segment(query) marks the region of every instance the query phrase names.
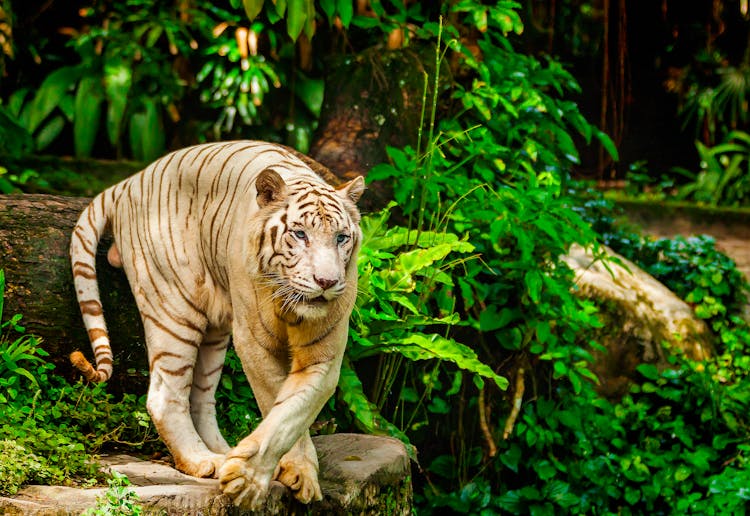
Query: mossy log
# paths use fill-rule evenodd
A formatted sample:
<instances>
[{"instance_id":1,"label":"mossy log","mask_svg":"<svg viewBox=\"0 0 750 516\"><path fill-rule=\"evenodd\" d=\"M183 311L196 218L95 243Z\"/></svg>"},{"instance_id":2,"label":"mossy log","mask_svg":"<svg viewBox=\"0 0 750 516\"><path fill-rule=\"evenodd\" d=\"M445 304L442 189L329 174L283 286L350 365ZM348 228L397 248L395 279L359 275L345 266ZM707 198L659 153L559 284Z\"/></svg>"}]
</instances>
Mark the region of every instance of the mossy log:
<instances>
[{"instance_id":1,"label":"mossy log","mask_svg":"<svg viewBox=\"0 0 750 516\"><path fill-rule=\"evenodd\" d=\"M57 373L72 380L80 375L69 365L68 354L78 348L90 357L90 344L84 327L73 287L68 251L71 233L79 215L88 203L89 199L36 194L0 196L0 269L4 269L6 284L3 321L15 314L22 314L21 323L28 331L44 339L42 346L50 355L49 360L57 366ZM111 334L116 366L111 385L117 392L127 385L129 391L145 392L146 355L141 323L127 280L123 272L110 266L105 256L112 238L105 237L98 248L97 267L102 301L109 330Z\"/></svg>"}]
</instances>

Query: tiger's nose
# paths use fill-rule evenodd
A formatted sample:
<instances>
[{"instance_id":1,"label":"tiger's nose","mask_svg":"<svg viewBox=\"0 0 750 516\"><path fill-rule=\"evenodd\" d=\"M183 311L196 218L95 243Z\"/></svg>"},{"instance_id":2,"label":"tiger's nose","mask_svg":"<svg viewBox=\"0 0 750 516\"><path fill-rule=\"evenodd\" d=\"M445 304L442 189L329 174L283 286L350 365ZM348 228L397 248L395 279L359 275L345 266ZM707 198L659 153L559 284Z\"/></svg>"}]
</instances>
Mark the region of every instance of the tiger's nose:
<instances>
[{"instance_id":1,"label":"tiger's nose","mask_svg":"<svg viewBox=\"0 0 750 516\"><path fill-rule=\"evenodd\" d=\"M321 278L316 277L318 276L314 276L314 280L322 289L327 290L332 287L337 283L337 280L333 279Z\"/></svg>"}]
</instances>

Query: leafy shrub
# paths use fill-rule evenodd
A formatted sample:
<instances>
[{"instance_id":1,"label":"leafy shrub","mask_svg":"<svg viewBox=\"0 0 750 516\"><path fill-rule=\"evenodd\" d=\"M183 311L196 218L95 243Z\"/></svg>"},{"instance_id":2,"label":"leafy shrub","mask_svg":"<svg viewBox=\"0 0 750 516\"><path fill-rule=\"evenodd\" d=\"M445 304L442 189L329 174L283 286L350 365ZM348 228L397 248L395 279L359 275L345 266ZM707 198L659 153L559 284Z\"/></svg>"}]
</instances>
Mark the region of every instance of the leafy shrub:
<instances>
[{"instance_id":1,"label":"leafy shrub","mask_svg":"<svg viewBox=\"0 0 750 516\"><path fill-rule=\"evenodd\" d=\"M35 476L42 466L38 458L32 453L16 442L11 440L0 440L0 455L2 459L0 463L0 495L12 495L16 493L20 486Z\"/></svg>"},{"instance_id":2,"label":"leafy shrub","mask_svg":"<svg viewBox=\"0 0 750 516\"><path fill-rule=\"evenodd\" d=\"M97 498L96 506L88 509L82 513L85 516L114 516L118 515L129 516L138 516L143 514L143 507L139 504L140 498L130 487L130 481L126 476L116 471L112 471L111 476L107 481L108 487L107 491L102 495Z\"/></svg>"},{"instance_id":3,"label":"leafy shrub","mask_svg":"<svg viewBox=\"0 0 750 516\"><path fill-rule=\"evenodd\" d=\"M750 134L742 131L732 131L727 134L722 143L710 147L696 140L696 145L700 159L700 171L695 173L682 169L676 170L688 177L689 181L678 189L676 197L680 199L688 199L714 206L750 206Z\"/></svg>"},{"instance_id":4,"label":"leafy shrub","mask_svg":"<svg viewBox=\"0 0 750 516\"><path fill-rule=\"evenodd\" d=\"M515 424L527 385L534 399L555 399L565 391L576 397L592 391L588 331L599 325L594 305L572 295L572 273L559 259L571 243L595 244L596 235L573 207L578 202L567 194L568 170L579 159L569 131L575 131L588 142L597 137L615 151L610 141L586 122L574 103L561 98L566 91L577 91L575 80L555 61L542 62L515 52L502 33L517 28L513 17L503 16L513 5L501 2L494 7L478 6L469 15L495 26L480 42L481 60L462 47L450 26L447 48L457 52L472 75L449 92L456 111L441 119L435 113L441 88L433 84L432 110L416 148L388 149L390 163L376 166L367 179L392 181L396 205L392 209L407 228L384 229L381 234L426 235L438 243L453 241L463 244L413 276L399 270L400 260L416 250L429 254L428 246L384 247L385 257L378 256L379 241L366 240L363 252L363 290L375 293L374 304L365 301L353 318L353 343L349 355L362 391L370 394L370 403L353 406L354 412L377 409L390 424L374 418L376 430L406 435L420 450L428 486L418 486L420 511L451 507L454 511L477 512L505 489L487 471L493 468L502 435L531 439L535 433L531 425ZM464 381L467 369L458 367L444 356L467 347L484 367L505 378L503 382L479 382L485 375L472 374L473 382ZM410 354L418 333L439 332L437 364L426 364L413 360L423 356ZM372 367L367 351L384 350ZM439 33L436 60L444 56ZM506 394L497 388L515 387ZM379 274L369 273L369 263Z\"/></svg>"},{"instance_id":5,"label":"leafy shrub","mask_svg":"<svg viewBox=\"0 0 750 516\"><path fill-rule=\"evenodd\" d=\"M175 102L185 90L167 58L167 54L187 53L195 43L187 29L187 25L172 8L161 2L145 2L140 0L113 3L105 14L92 7L80 11L91 25L89 31L75 34L72 43L80 59L79 63L58 68L49 73L38 88L20 88L10 96L7 109L27 132L34 137L35 151L44 150L62 134L66 127L72 125L75 156L90 156L98 139L102 119L108 141L119 157L124 155L124 141L129 141L129 151L134 158L145 161L151 160L162 154L165 147L164 124L168 114L175 114Z\"/></svg>"},{"instance_id":6,"label":"leafy shrub","mask_svg":"<svg viewBox=\"0 0 750 516\"><path fill-rule=\"evenodd\" d=\"M133 395L124 395L121 401L106 393L104 384L89 386L80 382L73 386L52 373L54 366L45 361L46 354L35 337L28 335L20 324L21 317L17 314L0 325L0 441L9 454L0 471L0 484L8 494L14 492L21 483L32 482L48 484L93 483L101 477L91 454L106 446L125 444L146 448L158 438L145 411L145 401ZM0 291L4 291L4 276L0 270ZM2 302L0 302L0 320L2 320Z\"/></svg>"}]
</instances>

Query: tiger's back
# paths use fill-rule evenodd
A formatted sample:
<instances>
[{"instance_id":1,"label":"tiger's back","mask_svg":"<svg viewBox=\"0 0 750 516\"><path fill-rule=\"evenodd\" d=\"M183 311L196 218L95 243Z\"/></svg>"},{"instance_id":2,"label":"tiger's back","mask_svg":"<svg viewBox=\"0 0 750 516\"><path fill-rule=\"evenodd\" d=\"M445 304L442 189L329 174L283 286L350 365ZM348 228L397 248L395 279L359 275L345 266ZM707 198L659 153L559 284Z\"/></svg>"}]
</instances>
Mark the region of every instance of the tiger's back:
<instances>
[{"instance_id":1,"label":"tiger's back","mask_svg":"<svg viewBox=\"0 0 750 516\"><path fill-rule=\"evenodd\" d=\"M197 476L217 475L229 449L216 424L214 396L231 332L269 429L248 435L274 450L270 457L243 458L243 474L226 473L225 491L242 500L252 491L257 502L275 468L289 453L286 470L302 469L311 481L295 490L302 501L319 496L315 461L311 459L309 435L298 427L310 424L335 385L346 336L346 327L356 294L356 254L361 237L355 203L364 189L361 177L336 191L285 147L260 142L242 141L201 145L173 152L97 196L80 218L71 241L71 257L77 294L96 360L95 368L78 352L70 358L89 380L104 381L112 375L112 356L98 292L94 260L96 244L107 227L113 232L115 244L109 254L110 262L124 267L144 324L150 364L149 410L160 435L173 453L178 469ZM323 382L300 415L295 397L308 398L311 384ZM246 462L263 462L262 474L247 474ZM282 426L294 439L273 437ZM279 403L281 392L293 392ZM253 446L240 444L244 454ZM237 494L238 479L244 479Z\"/></svg>"}]
</instances>

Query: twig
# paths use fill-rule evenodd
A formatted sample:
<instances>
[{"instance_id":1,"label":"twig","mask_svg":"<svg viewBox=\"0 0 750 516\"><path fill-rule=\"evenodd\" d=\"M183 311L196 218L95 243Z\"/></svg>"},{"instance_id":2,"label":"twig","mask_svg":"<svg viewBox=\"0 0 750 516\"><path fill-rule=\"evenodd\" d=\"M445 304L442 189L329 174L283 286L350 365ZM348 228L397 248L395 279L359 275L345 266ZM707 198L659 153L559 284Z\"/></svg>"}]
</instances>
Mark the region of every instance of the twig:
<instances>
[{"instance_id":1,"label":"twig","mask_svg":"<svg viewBox=\"0 0 750 516\"><path fill-rule=\"evenodd\" d=\"M480 426L488 447L488 453L489 457L494 457L497 453L497 448L491 433L487 420L487 411L485 401L485 388L482 388L479 393L478 401L479 411L479 420Z\"/></svg>"},{"instance_id":2,"label":"twig","mask_svg":"<svg viewBox=\"0 0 750 516\"><path fill-rule=\"evenodd\" d=\"M521 408L525 389L525 380L524 376L525 372L523 367L519 367L516 377L516 382L512 408L504 427L503 439L507 440L512 432Z\"/></svg>"}]
</instances>

